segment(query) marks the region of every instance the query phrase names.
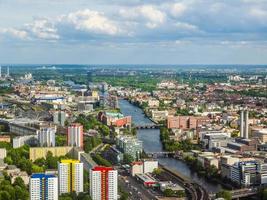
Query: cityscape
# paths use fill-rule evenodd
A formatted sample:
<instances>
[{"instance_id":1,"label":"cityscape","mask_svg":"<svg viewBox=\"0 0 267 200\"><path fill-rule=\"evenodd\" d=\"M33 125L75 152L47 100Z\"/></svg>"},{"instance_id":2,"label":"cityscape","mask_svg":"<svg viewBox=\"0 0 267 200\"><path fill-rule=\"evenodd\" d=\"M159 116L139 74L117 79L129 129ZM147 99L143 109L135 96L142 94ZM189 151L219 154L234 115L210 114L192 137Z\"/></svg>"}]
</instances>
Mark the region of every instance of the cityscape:
<instances>
[{"instance_id":1,"label":"cityscape","mask_svg":"<svg viewBox=\"0 0 267 200\"><path fill-rule=\"evenodd\" d=\"M84 0L11 0L0 2L0 189L0 200L267 200L267 13L267 4L265 0L239 0L231 1L209 0L127 0L98 1Z\"/></svg>"}]
</instances>

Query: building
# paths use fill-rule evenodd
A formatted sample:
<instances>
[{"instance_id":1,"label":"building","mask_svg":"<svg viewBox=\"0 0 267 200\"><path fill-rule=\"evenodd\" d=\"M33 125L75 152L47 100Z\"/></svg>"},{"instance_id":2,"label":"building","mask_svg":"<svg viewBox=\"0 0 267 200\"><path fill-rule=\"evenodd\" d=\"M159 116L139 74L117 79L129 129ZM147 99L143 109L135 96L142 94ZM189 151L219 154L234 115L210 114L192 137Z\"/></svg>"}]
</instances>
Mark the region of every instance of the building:
<instances>
[{"instance_id":1,"label":"building","mask_svg":"<svg viewBox=\"0 0 267 200\"><path fill-rule=\"evenodd\" d=\"M38 138L39 144L41 147L54 147L55 145L55 139L56 127L43 127L41 128L40 129L40 130L38 134Z\"/></svg>"},{"instance_id":2,"label":"building","mask_svg":"<svg viewBox=\"0 0 267 200\"><path fill-rule=\"evenodd\" d=\"M65 146L61 147L30 147L30 160L34 161L39 158L45 158L48 152L50 152L55 156L59 157L60 156L64 156L69 153L73 153L72 152L73 147Z\"/></svg>"},{"instance_id":3,"label":"building","mask_svg":"<svg viewBox=\"0 0 267 200\"><path fill-rule=\"evenodd\" d=\"M253 133L254 136L259 138L262 143L267 143L267 128L264 128L254 131L254 135Z\"/></svg>"},{"instance_id":4,"label":"building","mask_svg":"<svg viewBox=\"0 0 267 200\"><path fill-rule=\"evenodd\" d=\"M79 162L81 161L68 159L66 160L61 160L58 164L59 187L59 193L62 194L67 193L74 192L78 193L83 192L83 163Z\"/></svg>"},{"instance_id":5,"label":"building","mask_svg":"<svg viewBox=\"0 0 267 200\"><path fill-rule=\"evenodd\" d=\"M151 112L152 118L153 120L157 121L157 122L166 120L168 116L168 111L166 110L161 111L157 110L152 110Z\"/></svg>"},{"instance_id":6,"label":"building","mask_svg":"<svg viewBox=\"0 0 267 200\"><path fill-rule=\"evenodd\" d=\"M108 167L97 166L90 170L90 195L92 199L93 200L117 200L118 198L118 174L117 170L112 169L114 168Z\"/></svg>"},{"instance_id":7,"label":"building","mask_svg":"<svg viewBox=\"0 0 267 200\"><path fill-rule=\"evenodd\" d=\"M83 126L81 124L77 123L73 123L72 125L68 127L67 132L67 142L69 146L72 146L79 147L83 148Z\"/></svg>"},{"instance_id":8,"label":"building","mask_svg":"<svg viewBox=\"0 0 267 200\"><path fill-rule=\"evenodd\" d=\"M98 120L105 124L105 125L110 126L122 128L130 128L132 123L131 116L124 116L123 114L116 112L99 112L98 116Z\"/></svg>"},{"instance_id":9,"label":"building","mask_svg":"<svg viewBox=\"0 0 267 200\"><path fill-rule=\"evenodd\" d=\"M248 134L249 126L249 111L247 110L243 111L245 110L241 110L240 113L240 137L247 139L249 138L249 132Z\"/></svg>"},{"instance_id":10,"label":"building","mask_svg":"<svg viewBox=\"0 0 267 200\"><path fill-rule=\"evenodd\" d=\"M4 148L0 148L0 159L4 159L6 157L7 153L6 149Z\"/></svg>"},{"instance_id":11,"label":"building","mask_svg":"<svg viewBox=\"0 0 267 200\"><path fill-rule=\"evenodd\" d=\"M134 162L131 163L131 175L134 176L138 174L142 174L151 173L156 169L158 168L158 161L156 160L144 159L146 160Z\"/></svg>"},{"instance_id":12,"label":"building","mask_svg":"<svg viewBox=\"0 0 267 200\"><path fill-rule=\"evenodd\" d=\"M57 200L58 198L58 179L57 177L53 175L39 174L33 174L30 178L30 199L33 200Z\"/></svg>"},{"instance_id":13,"label":"building","mask_svg":"<svg viewBox=\"0 0 267 200\"><path fill-rule=\"evenodd\" d=\"M238 162L231 166L231 180L236 183L242 186L246 186L245 187L254 185L265 184L267 183L267 163L262 163L258 161L255 160L252 160L248 161Z\"/></svg>"},{"instance_id":14,"label":"building","mask_svg":"<svg viewBox=\"0 0 267 200\"><path fill-rule=\"evenodd\" d=\"M5 170L8 176L10 176L11 182L12 185L15 181L17 177L20 177L23 181L25 185L28 185L29 183L29 177L27 173L28 172L22 171L14 165L8 165Z\"/></svg>"},{"instance_id":15,"label":"building","mask_svg":"<svg viewBox=\"0 0 267 200\"><path fill-rule=\"evenodd\" d=\"M158 183L156 179L151 176L147 174L136 174L136 176L137 180L141 182L145 187L153 187L158 185Z\"/></svg>"},{"instance_id":16,"label":"building","mask_svg":"<svg viewBox=\"0 0 267 200\"><path fill-rule=\"evenodd\" d=\"M64 111L55 111L53 114L53 123L61 126L65 126L66 114Z\"/></svg>"},{"instance_id":17,"label":"building","mask_svg":"<svg viewBox=\"0 0 267 200\"><path fill-rule=\"evenodd\" d=\"M210 119L207 117L185 116L168 116L167 121L167 127L173 129L171 128L178 129L195 129L200 126L203 125L204 125L210 122Z\"/></svg>"},{"instance_id":18,"label":"building","mask_svg":"<svg viewBox=\"0 0 267 200\"><path fill-rule=\"evenodd\" d=\"M159 100L155 99L149 99L148 102L148 107L151 108L158 108L159 106Z\"/></svg>"},{"instance_id":19,"label":"building","mask_svg":"<svg viewBox=\"0 0 267 200\"><path fill-rule=\"evenodd\" d=\"M136 162L132 162L131 165L131 175L134 176L137 174L142 174L144 170L143 169L143 162L142 161L138 161Z\"/></svg>"},{"instance_id":20,"label":"building","mask_svg":"<svg viewBox=\"0 0 267 200\"><path fill-rule=\"evenodd\" d=\"M0 135L0 142L5 142L10 143L11 139L9 135Z\"/></svg>"},{"instance_id":21,"label":"building","mask_svg":"<svg viewBox=\"0 0 267 200\"><path fill-rule=\"evenodd\" d=\"M37 147L38 143L38 136L36 135L27 135L23 136L20 136L13 138L12 145L13 143L13 148L18 148L26 144L31 145L36 145Z\"/></svg>"},{"instance_id":22,"label":"building","mask_svg":"<svg viewBox=\"0 0 267 200\"><path fill-rule=\"evenodd\" d=\"M143 149L143 145L142 141L138 140L137 138L132 136L128 136L122 135L117 137L117 147L122 153L127 154L131 156L136 160L139 158L140 158L140 154L142 153Z\"/></svg>"},{"instance_id":23,"label":"building","mask_svg":"<svg viewBox=\"0 0 267 200\"><path fill-rule=\"evenodd\" d=\"M151 173L156 169L158 168L158 161L156 160L144 160L143 163L143 167L144 165L143 169L144 169L143 173Z\"/></svg>"}]
</instances>

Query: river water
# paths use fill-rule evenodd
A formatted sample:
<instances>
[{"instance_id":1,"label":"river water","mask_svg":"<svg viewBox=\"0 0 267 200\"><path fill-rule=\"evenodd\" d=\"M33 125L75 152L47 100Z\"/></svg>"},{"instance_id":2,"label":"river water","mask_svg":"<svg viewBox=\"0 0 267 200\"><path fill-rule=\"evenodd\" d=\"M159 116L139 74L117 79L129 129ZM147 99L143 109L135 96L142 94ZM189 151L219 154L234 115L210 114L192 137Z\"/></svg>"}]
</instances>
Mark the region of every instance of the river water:
<instances>
[{"instance_id":1,"label":"river water","mask_svg":"<svg viewBox=\"0 0 267 200\"><path fill-rule=\"evenodd\" d=\"M208 181L204 178L200 177L195 173L182 161L171 158L159 158L159 163L170 168L175 171L190 179L192 179L196 182L201 185L210 193L215 193L221 190L222 189L221 185L214 183L206 182ZM159 129L142 129L138 130L138 137L142 142L143 140L143 147L146 153L147 152L158 152L163 150L162 145L160 141L160 134ZM153 123L150 119L146 117L141 109L131 104L126 100L120 100L119 103L120 108L121 112L125 115L131 115L132 117L132 121L135 125L139 125Z\"/></svg>"}]
</instances>

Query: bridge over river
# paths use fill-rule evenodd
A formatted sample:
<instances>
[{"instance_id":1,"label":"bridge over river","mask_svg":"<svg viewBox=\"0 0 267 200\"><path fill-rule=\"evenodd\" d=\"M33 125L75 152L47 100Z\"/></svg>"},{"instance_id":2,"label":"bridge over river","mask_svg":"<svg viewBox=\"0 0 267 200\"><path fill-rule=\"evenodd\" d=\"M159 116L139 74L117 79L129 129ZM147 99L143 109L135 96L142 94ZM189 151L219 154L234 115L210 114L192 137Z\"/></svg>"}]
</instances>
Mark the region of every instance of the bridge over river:
<instances>
[{"instance_id":1,"label":"bridge over river","mask_svg":"<svg viewBox=\"0 0 267 200\"><path fill-rule=\"evenodd\" d=\"M160 127L160 125L154 123L150 123L148 124L143 124L135 125L132 127L139 129L156 129Z\"/></svg>"}]
</instances>

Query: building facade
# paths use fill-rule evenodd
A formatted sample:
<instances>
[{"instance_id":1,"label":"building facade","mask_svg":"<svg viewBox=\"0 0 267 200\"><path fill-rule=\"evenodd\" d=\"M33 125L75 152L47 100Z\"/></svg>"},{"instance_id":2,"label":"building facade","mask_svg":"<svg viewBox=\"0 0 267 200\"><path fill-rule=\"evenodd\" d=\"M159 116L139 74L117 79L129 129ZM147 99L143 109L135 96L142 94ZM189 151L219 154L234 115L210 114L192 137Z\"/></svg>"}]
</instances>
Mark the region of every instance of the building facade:
<instances>
[{"instance_id":1,"label":"building facade","mask_svg":"<svg viewBox=\"0 0 267 200\"><path fill-rule=\"evenodd\" d=\"M118 198L118 182L117 184L118 175L117 171L110 167L106 167L98 166L90 170L90 193L92 200L117 200Z\"/></svg>"},{"instance_id":2,"label":"building facade","mask_svg":"<svg viewBox=\"0 0 267 200\"><path fill-rule=\"evenodd\" d=\"M43 127L41 128L40 129L40 130L38 134L38 138L39 144L41 147L54 147L55 145L55 139L56 127Z\"/></svg>"},{"instance_id":3,"label":"building facade","mask_svg":"<svg viewBox=\"0 0 267 200\"><path fill-rule=\"evenodd\" d=\"M57 177L53 175L39 174L33 174L30 178L30 199L33 200L57 200L58 198L58 179Z\"/></svg>"},{"instance_id":4,"label":"building facade","mask_svg":"<svg viewBox=\"0 0 267 200\"><path fill-rule=\"evenodd\" d=\"M68 159L66 160L61 160L58 164L59 187L59 193L62 194L67 193L74 192L78 193L83 192L83 163L79 162L81 161Z\"/></svg>"},{"instance_id":5,"label":"building facade","mask_svg":"<svg viewBox=\"0 0 267 200\"><path fill-rule=\"evenodd\" d=\"M76 123L72 124L72 125L68 127L67 132L67 138L68 136L67 141L69 146L74 146L83 148L83 127L82 125L78 123Z\"/></svg>"}]
</instances>

